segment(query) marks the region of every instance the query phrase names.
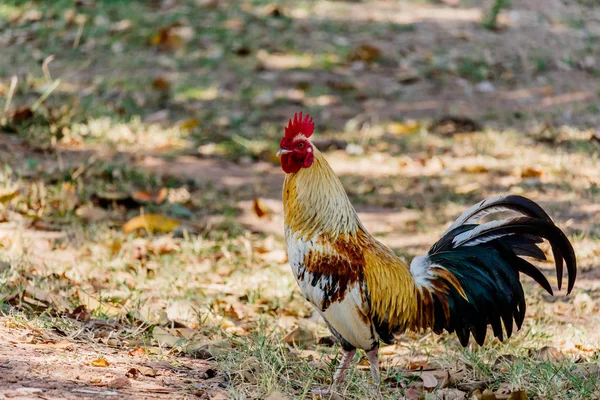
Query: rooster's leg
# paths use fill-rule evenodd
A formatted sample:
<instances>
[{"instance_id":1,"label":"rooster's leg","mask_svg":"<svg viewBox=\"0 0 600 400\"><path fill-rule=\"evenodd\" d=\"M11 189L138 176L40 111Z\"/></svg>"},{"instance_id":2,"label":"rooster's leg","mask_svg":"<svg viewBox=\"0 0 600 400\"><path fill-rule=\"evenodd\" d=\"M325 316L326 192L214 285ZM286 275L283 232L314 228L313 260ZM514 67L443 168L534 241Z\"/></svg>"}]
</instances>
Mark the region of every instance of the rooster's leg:
<instances>
[{"instance_id":1,"label":"rooster's leg","mask_svg":"<svg viewBox=\"0 0 600 400\"><path fill-rule=\"evenodd\" d=\"M382 400L383 398L380 387L380 374L379 367L378 350L379 350L378 346L371 350L366 352L368 358L370 362L370 368L372 376L373 383L375 387L377 398L378 400Z\"/></svg>"},{"instance_id":2,"label":"rooster's leg","mask_svg":"<svg viewBox=\"0 0 600 400\"><path fill-rule=\"evenodd\" d=\"M334 374L332 386L334 390L339 388L349 368L349 366L356 352L356 348L351 350L344 350L342 358L338 367Z\"/></svg>"},{"instance_id":3,"label":"rooster's leg","mask_svg":"<svg viewBox=\"0 0 600 400\"><path fill-rule=\"evenodd\" d=\"M370 368L372 376L373 384L379 389L380 383L380 374L379 367L378 350L379 350L378 346L371 350L366 352L366 354L370 362Z\"/></svg>"},{"instance_id":4,"label":"rooster's leg","mask_svg":"<svg viewBox=\"0 0 600 400\"><path fill-rule=\"evenodd\" d=\"M339 389L344 378L349 368L349 365L353 358L356 352L356 349L348 350L344 349L342 358L339 365L334 374L333 380L332 387L315 389L311 390L312 393L323 397L329 395L331 391L335 391Z\"/></svg>"}]
</instances>

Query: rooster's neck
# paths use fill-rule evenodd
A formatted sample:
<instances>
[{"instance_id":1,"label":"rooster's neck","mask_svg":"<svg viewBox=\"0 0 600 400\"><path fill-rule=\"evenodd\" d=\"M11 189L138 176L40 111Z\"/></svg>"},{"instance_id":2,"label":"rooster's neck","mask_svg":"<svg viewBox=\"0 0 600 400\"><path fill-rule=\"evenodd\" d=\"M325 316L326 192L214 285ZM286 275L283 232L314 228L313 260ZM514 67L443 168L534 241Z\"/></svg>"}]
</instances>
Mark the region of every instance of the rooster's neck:
<instances>
[{"instance_id":1,"label":"rooster's neck","mask_svg":"<svg viewBox=\"0 0 600 400\"><path fill-rule=\"evenodd\" d=\"M296 173L286 175L283 190L285 221L286 230L299 234L303 237L310 238L324 233L331 237L344 236L348 235L353 236L364 232L360 221L341 183L321 153L315 147L315 155L314 162L310 167L301 169Z\"/></svg>"}]
</instances>

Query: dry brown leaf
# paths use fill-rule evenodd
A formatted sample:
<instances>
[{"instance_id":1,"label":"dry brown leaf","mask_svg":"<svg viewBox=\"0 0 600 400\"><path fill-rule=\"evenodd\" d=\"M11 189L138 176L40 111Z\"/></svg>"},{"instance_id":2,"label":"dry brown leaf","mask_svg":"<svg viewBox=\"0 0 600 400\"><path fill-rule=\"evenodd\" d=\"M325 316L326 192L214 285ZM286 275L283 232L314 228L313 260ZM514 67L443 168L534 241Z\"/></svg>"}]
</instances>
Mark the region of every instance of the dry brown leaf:
<instances>
[{"instance_id":1,"label":"dry brown leaf","mask_svg":"<svg viewBox=\"0 0 600 400\"><path fill-rule=\"evenodd\" d=\"M451 116L444 116L433 122L429 128L429 131L435 134L444 135L450 135L481 131L482 128L480 124L472 119L467 117Z\"/></svg>"},{"instance_id":2,"label":"dry brown leaf","mask_svg":"<svg viewBox=\"0 0 600 400\"><path fill-rule=\"evenodd\" d=\"M131 382L125 377L117 377L108 382L107 386L114 389L119 389L129 387L131 386Z\"/></svg>"},{"instance_id":3,"label":"dry brown leaf","mask_svg":"<svg viewBox=\"0 0 600 400\"><path fill-rule=\"evenodd\" d=\"M374 61L381 57L381 50L373 45L367 44L362 44L353 50L349 56L349 61L363 61L369 63Z\"/></svg>"},{"instance_id":4,"label":"dry brown leaf","mask_svg":"<svg viewBox=\"0 0 600 400\"><path fill-rule=\"evenodd\" d=\"M65 339L57 343L47 345L52 348L57 349L73 350L75 347L75 345L71 342Z\"/></svg>"},{"instance_id":5,"label":"dry brown leaf","mask_svg":"<svg viewBox=\"0 0 600 400\"><path fill-rule=\"evenodd\" d=\"M543 170L539 167L527 167L521 170L521 178L539 178L543 176L544 174L544 170Z\"/></svg>"},{"instance_id":6,"label":"dry brown leaf","mask_svg":"<svg viewBox=\"0 0 600 400\"><path fill-rule=\"evenodd\" d=\"M150 40L150 44L158 47L164 50L174 50L182 47L193 38L194 32L192 28L188 26L184 26L179 23L177 23L161 28Z\"/></svg>"},{"instance_id":7,"label":"dry brown leaf","mask_svg":"<svg viewBox=\"0 0 600 400\"><path fill-rule=\"evenodd\" d=\"M453 389L445 388L447 389L442 389L435 392L434 395L435 395L434 399L437 400L462 400L467 399L467 393L463 391L461 391L457 389Z\"/></svg>"},{"instance_id":8,"label":"dry brown leaf","mask_svg":"<svg viewBox=\"0 0 600 400\"><path fill-rule=\"evenodd\" d=\"M280 392L276 392L278 391L274 392L273 392L266 397L265 400L288 400L289 398L284 395Z\"/></svg>"},{"instance_id":9,"label":"dry brown leaf","mask_svg":"<svg viewBox=\"0 0 600 400\"><path fill-rule=\"evenodd\" d=\"M428 369L431 367L430 365L425 362L416 362L408 361L406 365L406 369L413 371Z\"/></svg>"},{"instance_id":10,"label":"dry brown leaf","mask_svg":"<svg viewBox=\"0 0 600 400\"><path fill-rule=\"evenodd\" d=\"M76 209L76 215L88 222L96 222L101 221L106 219L108 215L108 212L102 208L98 207L90 206L83 206Z\"/></svg>"},{"instance_id":11,"label":"dry brown leaf","mask_svg":"<svg viewBox=\"0 0 600 400\"><path fill-rule=\"evenodd\" d=\"M152 335L158 344L165 347L174 347L180 339L160 327L154 327Z\"/></svg>"},{"instance_id":12,"label":"dry brown leaf","mask_svg":"<svg viewBox=\"0 0 600 400\"><path fill-rule=\"evenodd\" d=\"M110 366L110 363L104 358L97 358L91 362L91 365L95 367L106 367Z\"/></svg>"},{"instance_id":13,"label":"dry brown leaf","mask_svg":"<svg viewBox=\"0 0 600 400\"><path fill-rule=\"evenodd\" d=\"M92 311L90 312L98 311L108 316L118 316L124 312L121 308L117 307L106 302L101 302L88 294L78 289L77 291L77 295L79 299L80 305L84 305L85 309Z\"/></svg>"},{"instance_id":14,"label":"dry brown leaf","mask_svg":"<svg viewBox=\"0 0 600 400\"><path fill-rule=\"evenodd\" d=\"M549 346L544 346L536 352L536 359L540 361L549 362L561 361L565 359L565 357L557 348Z\"/></svg>"},{"instance_id":15,"label":"dry brown leaf","mask_svg":"<svg viewBox=\"0 0 600 400\"><path fill-rule=\"evenodd\" d=\"M158 374L159 376L158 370L150 367L143 366L139 366L138 368L138 372L145 376L150 377L156 377Z\"/></svg>"},{"instance_id":16,"label":"dry brown leaf","mask_svg":"<svg viewBox=\"0 0 600 400\"><path fill-rule=\"evenodd\" d=\"M290 345L294 345L298 346L303 347L316 344L317 338L315 332L309 329L302 327L298 327L284 337L284 342Z\"/></svg>"},{"instance_id":17,"label":"dry brown leaf","mask_svg":"<svg viewBox=\"0 0 600 400\"><path fill-rule=\"evenodd\" d=\"M161 188L158 193L155 200L156 204L160 205L161 204L167 199L169 192L169 190L165 188Z\"/></svg>"},{"instance_id":18,"label":"dry brown leaf","mask_svg":"<svg viewBox=\"0 0 600 400\"><path fill-rule=\"evenodd\" d=\"M126 377L134 379L137 379L140 373L141 372L137 369L135 368L131 368L127 371L126 376Z\"/></svg>"},{"instance_id":19,"label":"dry brown leaf","mask_svg":"<svg viewBox=\"0 0 600 400\"><path fill-rule=\"evenodd\" d=\"M64 298L52 293L43 290L33 286L27 286L23 294L24 298L26 296L44 303L48 306L51 307L60 312L64 312L69 310L69 306Z\"/></svg>"},{"instance_id":20,"label":"dry brown leaf","mask_svg":"<svg viewBox=\"0 0 600 400\"><path fill-rule=\"evenodd\" d=\"M496 395L491 390L487 389L486 389L482 392L478 389L474 393L478 400L497 400Z\"/></svg>"},{"instance_id":21,"label":"dry brown leaf","mask_svg":"<svg viewBox=\"0 0 600 400\"><path fill-rule=\"evenodd\" d=\"M130 350L128 353L129 356L141 356L146 354L146 350L138 346L134 349Z\"/></svg>"},{"instance_id":22,"label":"dry brown leaf","mask_svg":"<svg viewBox=\"0 0 600 400\"><path fill-rule=\"evenodd\" d=\"M195 336L197 332L195 329L189 328L175 328L175 331L179 336L184 338L190 340Z\"/></svg>"},{"instance_id":23,"label":"dry brown leaf","mask_svg":"<svg viewBox=\"0 0 600 400\"><path fill-rule=\"evenodd\" d=\"M433 373L429 372L426 371L421 374L421 378L423 382L423 386L425 390L430 391L437 387L438 383L438 381L436 377Z\"/></svg>"},{"instance_id":24,"label":"dry brown leaf","mask_svg":"<svg viewBox=\"0 0 600 400\"><path fill-rule=\"evenodd\" d=\"M253 209L256 215L260 218L266 217L270 215L271 214L271 210L264 203L260 198L254 198L253 203Z\"/></svg>"},{"instance_id":25,"label":"dry brown leaf","mask_svg":"<svg viewBox=\"0 0 600 400\"><path fill-rule=\"evenodd\" d=\"M141 203L149 203L153 202L154 198L154 195L148 191L144 190L140 190L142 191L137 191L133 193L132 193L131 197L135 200Z\"/></svg>"},{"instance_id":26,"label":"dry brown leaf","mask_svg":"<svg viewBox=\"0 0 600 400\"><path fill-rule=\"evenodd\" d=\"M30 107L23 107L16 110L12 113L12 123L17 124L30 119L32 118L34 114Z\"/></svg>"},{"instance_id":27,"label":"dry brown leaf","mask_svg":"<svg viewBox=\"0 0 600 400\"><path fill-rule=\"evenodd\" d=\"M508 400L527 400L528 398L527 393L524 391L514 391L508 396Z\"/></svg>"},{"instance_id":28,"label":"dry brown leaf","mask_svg":"<svg viewBox=\"0 0 600 400\"><path fill-rule=\"evenodd\" d=\"M415 387L410 387L404 391L404 398L408 400L420 400L425 398L425 395L423 391Z\"/></svg>"},{"instance_id":29,"label":"dry brown leaf","mask_svg":"<svg viewBox=\"0 0 600 400\"><path fill-rule=\"evenodd\" d=\"M169 81L162 77L156 77L152 82L152 88L156 90L163 91L167 91L170 89L170 85Z\"/></svg>"},{"instance_id":30,"label":"dry brown leaf","mask_svg":"<svg viewBox=\"0 0 600 400\"><path fill-rule=\"evenodd\" d=\"M168 233L180 226L180 222L165 216L158 214L144 214L131 219L124 224L122 229L124 233L130 233L139 229L144 229L149 232L155 232Z\"/></svg>"}]
</instances>

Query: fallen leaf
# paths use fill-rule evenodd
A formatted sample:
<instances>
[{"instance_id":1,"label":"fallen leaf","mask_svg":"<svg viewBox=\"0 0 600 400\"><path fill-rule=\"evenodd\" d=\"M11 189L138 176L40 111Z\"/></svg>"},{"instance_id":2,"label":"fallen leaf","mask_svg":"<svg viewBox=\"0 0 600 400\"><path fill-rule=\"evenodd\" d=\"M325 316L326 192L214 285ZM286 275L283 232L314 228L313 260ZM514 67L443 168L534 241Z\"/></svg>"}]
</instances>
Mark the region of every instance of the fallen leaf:
<instances>
[{"instance_id":1,"label":"fallen leaf","mask_svg":"<svg viewBox=\"0 0 600 400\"><path fill-rule=\"evenodd\" d=\"M106 367L110 366L110 363L104 358L97 358L91 362L91 365L95 367Z\"/></svg>"},{"instance_id":2,"label":"fallen leaf","mask_svg":"<svg viewBox=\"0 0 600 400\"><path fill-rule=\"evenodd\" d=\"M149 232L158 232L167 233L172 231L176 228L180 226L180 222L159 214L144 214L131 219L124 224L122 229L124 233L130 233L138 229L144 229Z\"/></svg>"},{"instance_id":3,"label":"fallen leaf","mask_svg":"<svg viewBox=\"0 0 600 400\"><path fill-rule=\"evenodd\" d=\"M264 400L288 400L289 398L284 395L280 392L276 392L278 391L274 392L273 392L267 396Z\"/></svg>"},{"instance_id":4,"label":"fallen leaf","mask_svg":"<svg viewBox=\"0 0 600 400\"><path fill-rule=\"evenodd\" d=\"M0 203L6 203L13 199L14 198L19 194L19 187L17 186L12 186L14 187L4 188L0 189Z\"/></svg>"},{"instance_id":5,"label":"fallen leaf","mask_svg":"<svg viewBox=\"0 0 600 400\"><path fill-rule=\"evenodd\" d=\"M118 33L126 31L132 28L133 24L131 20L127 19L124 19L113 24L109 31L112 33Z\"/></svg>"},{"instance_id":6,"label":"fallen leaf","mask_svg":"<svg viewBox=\"0 0 600 400\"><path fill-rule=\"evenodd\" d=\"M497 400L496 396L491 390L487 389L485 389L482 393L479 389L477 390L476 390L474 394L477 399L480 400Z\"/></svg>"},{"instance_id":7,"label":"fallen leaf","mask_svg":"<svg viewBox=\"0 0 600 400\"><path fill-rule=\"evenodd\" d=\"M137 379L138 375L139 377L140 372L138 369L134 368L131 368L127 371L126 376L126 377L134 379Z\"/></svg>"},{"instance_id":8,"label":"fallen leaf","mask_svg":"<svg viewBox=\"0 0 600 400\"><path fill-rule=\"evenodd\" d=\"M375 46L368 44L362 44L352 51L349 56L349 61L363 61L368 63L372 62L381 57L381 50Z\"/></svg>"},{"instance_id":9,"label":"fallen leaf","mask_svg":"<svg viewBox=\"0 0 600 400\"><path fill-rule=\"evenodd\" d=\"M430 391L437 387L438 383L438 381L436 377L433 373L429 372L423 372L420 376L423 382L423 387L428 391Z\"/></svg>"},{"instance_id":10,"label":"fallen leaf","mask_svg":"<svg viewBox=\"0 0 600 400\"><path fill-rule=\"evenodd\" d=\"M200 126L200 122L199 120L194 118L190 118L183 121L179 123L179 127L183 130L188 131L192 130Z\"/></svg>"},{"instance_id":11,"label":"fallen leaf","mask_svg":"<svg viewBox=\"0 0 600 400\"><path fill-rule=\"evenodd\" d=\"M557 348L549 346L544 346L536 352L536 359L540 361L546 362L550 362L561 361L565 359L565 357Z\"/></svg>"},{"instance_id":12,"label":"fallen leaf","mask_svg":"<svg viewBox=\"0 0 600 400\"><path fill-rule=\"evenodd\" d=\"M524 391L515 391L511 393L510 394L507 400L527 400L528 398L527 393Z\"/></svg>"},{"instance_id":13,"label":"fallen leaf","mask_svg":"<svg viewBox=\"0 0 600 400\"><path fill-rule=\"evenodd\" d=\"M55 294L48 292L36 287L32 286L27 286L24 291L23 296L28 296L31 298L39 301L45 303L46 307L51 307L60 312L68 311L70 307L65 300L65 299Z\"/></svg>"},{"instance_id":14,"label":"fallen leaf","mask_svg":"<svg viewBox=\"0 0 600 400\"><path fill-rule=\"evenodd\" d=\"M17 124L30 119L32 118L34 114L30 107L25 107L15 110L12 114L12 123Z\"/></svg>"},{"instance_id":15,"label":"fallen leaf","mask_svg":"<svg viewBox=\"0 0 600 400\"><path fill-rule=\"evenodd\" d=\"M169 190L165 188L161 188L158 193L155 200L156 204L160 205L161 204L167 199L169 192Z\"/></svg>"},{"instance_id":16,"label":"fallen leaf","mask_svg":"<svg viewBox=\"0 0 600 400\"><path fill-rule=\"evenodd\" d=\"M161 77L156 77L152 82L152 88L161 91L168 91L170 88L170 84L165 78Z\"/></svg>"},{"instance_id":17,"label":"fallen leaf","mask_svg":"<svg viewBox=\"0 0 600 400\"><path fill-rule=\"evenodd\" d=\"M140 366L139 368L138 366L138 372L145 376L150 377L156 377L158 374L159 376L158 370L157 370L153 368L144 366Z\"/></svg>"},{"instance_id":18,"label":"fallen leaf","mask_svg":"<svg viewBox=\"0 0 600 400\"><path fill-rule=\"evenodd\" d=\"M131 383L128 378L124 377L117 377L108 382L107 386L114 389L118 389L128 387L132 386L131 385Z\"/></svg>"},{"instance_id":19,"label":"fallen leaf","mask_svg":"<svg viewBox=\"0 0 600 400\"><path fill-rule=\"evenodd\" d=\"M404 391L404 398L408 400L419 400L424 399L424 395L423 391L417 388L413 387L410 387Z\"/></svg>"},{"instance_id":20,"label":"fallen leaf","mask_svg":"<svg viewBox=\"0 0 600 400\"><path fill-rule=\"evenodd\" d=\"M453 389L445 388L447 389L442 389L435 392L434 395L435 395L434 399L437 400L462 400L467 399L467 393L463 391L461 391L457 389Z\"/></svg>"},{"instance_id":21,"label":"fallen leaf","mask_svg":"<svg viewBox=\"0 0 600 400\"><path fill-rule=\"evenodd\" d=\"M450 135L481 131L481 125L472 119L467 117L445 116L433 122L429 129L430 132L441 135Z\"/></svg>"},{"instance_id":22,"label":"fallen leaf","mask_svg":"<svg viewBox=\"0 0 600 400\"><path fill-rule=\"evenodd\" d=\"M462 184L455 187L454 192L457 194L466 194L474 192L480 189L481 187L479 183L475 182L471 182L471 183Z\"/></svg>"},{"instance_id":23,"label":"fallen leaf","mask_svg":"<svg viewBox=\"0 0 600 400\"><path fill-rule=\"evenodd\" d=\"M138 346L134 349L130 350L128 353L129 356L141 356L146 354L146 350Z\"/></svg>"},{"instance_id":24,"label":"fallen leaf","mask_svg":"<svg viewBox=\"0 0 600 400\"><path fill-rule=\"evenodd\" d=\"M75 345L71 342L67 340L61 340L61 341L57 343L51 344L49 346L55 349L59 349L72 350L75 348Z\"/></svg>"},{"instance_id":25,"label":"fallen leaf","mask_svg":"<svg viewBox=\"0 0 600 400\"><path fill-rule=\"evenodd\" d=\"M150 42L151 45L156 46L164 50L174 50L182 47L194 37L194 30L190 27L181 25L181 23L177 23L161 28L156 34L151 37Z\"/></svg>"},{"instance_id":26,"label":"fallen leaf","mask_svg":"<svg viewBox=\"0 0 600 400\"><path fill-rule=\"evenodd\" d=\"M488 172L488 168L484 165L480 164L476 164L472 165L468 165L463 167L463 171L470 173L484 173Z\"/></svg>"},{"instance_id":27,"label":"fallen leaf","mask_svg":"<svg viewBox=\"0 0 600 400\"><path fill-rule=\"evenodd\" d=\"M527 167L521 170L521 178L538 178L543 176L545 171L538 167Z\"/></svg>"},{"instance_id":28,"label":"fallen leaf","mask_svg":"<svg viewBox=\"0 0 600 400\"><path fill-rule=\"evenodd\" d=\"M216 355L225 351L230 351L231 347L231 342L227 340L216 340L212 341L200 340L190 342L185 348L185 351L190 354L197 358L206 360L213 359Z\"/></svg>"},{"instance_id":29,"label":"fallen leaf","mask_svg":"<svg viewBox=\"0 0 600 400\"><path fill-rule=\"evenodd\" d=\"M152 335L158 344L165 347L174 347L180 339L168 332L164 329L160 327L154 327Z\"/></svg>"},{"instance_id":30,"label":"fallen leaf","mask_svg":"<svg viewBox=\"0 0 600 400\"><path fill-rule=\"evenodd\" d=\"M154 198L154 195L148 191L143 190L141 191L137 191L133 193L132 193L131 197L135 200L141 203L149 203L153 202Z\"/></svg>"},{"instance_id":31,"label":"fallen leaf","mask_svg":"<svg viewBox=\"0 0 600 400\"><path fill-rule=\"evenodd\" d=\"M410 134L417 133L421 130L421 125L418 121L414 120L408 120L404 122L394 122L387 125L387 130L391 133L397 135L405 135Z\"/></svg>"},{"instance_id":32,"label":"fallen leaf","mask_svg":"<svg viewBox=\"0 0 600 400\"><path fill-rule=\"evenodd\" d=\"M314 331L303 327L298 327L284 337L284 342L290 345L294 345L304 347L315 344L317 340L317 337Z\"/></svg>"},{"instance_id":33,"label":"fallen leaf","mask_svg":"<svg viewBox=\"0 0 600 400\"><path fill-rule=\"evenodd\" d=\"M256 215L260 218L267 216L269 216L271 213L270 209L268 208L260 198L254 198L253 203L253 209Z\"/></svg>"},{"instance_id":34,"label":"fallen leaf","mask_svg":"<svg viewBox=\"0 0 600 400\"><path fill-rule=\"evenodd\" d=\"M102 302L93 297L79 289L77 291L77 295L79 299L80 305L82 305L88 310L92 312L99 312L111 317L121 315L124 311L120 308L110 304L106 302Z\"/></svg>"},{"instance_id":35,"label":"fallen leaf","mask_svg":"<svg viewBox=\"0 0 600 400\"><path fill-rule=\"evenodd\" d=\"M102 208L98 207L90 206L83 206L78 208L77 207L75 214L84 220L88 222L96 222L101 221L106 219L108 215L108 212Z\"/></svg>"}]
</instances>

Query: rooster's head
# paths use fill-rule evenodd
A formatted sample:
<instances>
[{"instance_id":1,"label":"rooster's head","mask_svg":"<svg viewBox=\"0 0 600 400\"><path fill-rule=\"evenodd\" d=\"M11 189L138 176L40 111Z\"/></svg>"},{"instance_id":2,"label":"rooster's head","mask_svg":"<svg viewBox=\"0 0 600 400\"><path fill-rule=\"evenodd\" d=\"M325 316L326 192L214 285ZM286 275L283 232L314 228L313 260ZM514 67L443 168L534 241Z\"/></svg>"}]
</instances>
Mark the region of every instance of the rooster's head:
<instances>
[{"instance_id":1,"label":"rooster's head","mask_svg":"<svg viewBox=\"0 0 600 400\"><path fill-rule=\"evenodd\" d=\"M311 166L314 160L314 154L315 150L312 144L308 139L312 134L314 130L314 124L312 118L307 114L304 119L301 111L300 114L294 114L293 119L290 119L287 127L285 127L285 133L283 138L280 143L280 148L277 154L281 159L281 166L285 173L296 173L302 168L307 168Z\"/></svg>"}]
</instances>

